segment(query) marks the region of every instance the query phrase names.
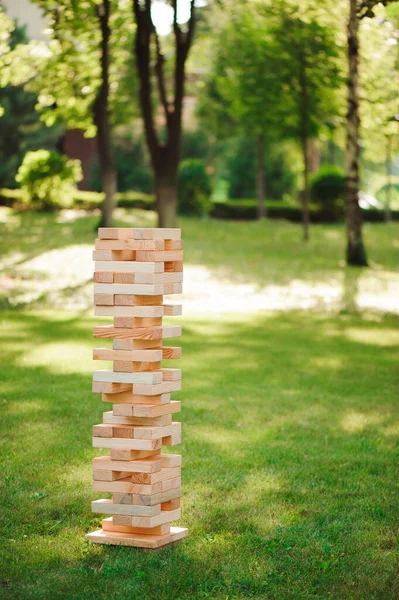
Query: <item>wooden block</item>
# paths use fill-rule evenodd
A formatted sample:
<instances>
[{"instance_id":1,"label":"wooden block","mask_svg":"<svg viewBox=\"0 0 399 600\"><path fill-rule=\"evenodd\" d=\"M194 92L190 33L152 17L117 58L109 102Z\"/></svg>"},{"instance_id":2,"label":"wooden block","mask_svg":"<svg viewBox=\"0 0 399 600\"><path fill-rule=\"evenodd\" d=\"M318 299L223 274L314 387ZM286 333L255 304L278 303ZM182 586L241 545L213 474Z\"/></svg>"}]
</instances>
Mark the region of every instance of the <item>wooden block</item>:
<instances>
[{"instance_id":1,"label":"wooden block","mask_svg":"<svg viewBox=\"0 0 399 600\"><path fill-rule=\"evenodd\" d=\"M158 306L94 306L94 316L109 316L111 317L116 316L141 317L162 317L165 315L170 316L182 314L181 307L172 305Z\"/></svg>"},{"instance_id":2,"label":"wooden block","mask_svg":"<svg viewBox=\"0 0 399 600\"><path fill-rule=\"evenodd\" d=\"M99 283L113 283L113 275L111 272L95 271L94 274L93 278L94 282Z\"/></svg>"},{"instance_id":3,"label":"wooden block","mask_svg":"<svg viewBox=\"0 0 399 600\"><path fill-rule=\"evenodd\" d=\"M180 540L188 536L188 530L185 528L172 527L169 533L162 535L147 535L136 533L132 534L109 531L105 531L101 529L91 533L86 536L92 543L132 547L137 547L150 550L158 549Z\"/></svg>"},{"instance_id":4,"label":"wooden block","mask_svg":"<svg viewBox=\"0 0 399 600\"><path fill-rule=\"evenodd\" d=\"M113 240L95 239L95 250L131 250L129 251L143 250L157 251L159 250L163 251L165 248L165 244L164 240L141 240L121 239Z\"/></svg>"},{"instance_id":5,"label":"wooden block","mask_svg":"<svg viewBox=\"0 0 399 600\"><path fill-rule=\"evenodd\" d=\"M130 461L141 460L145 458L155 458L159 457L160 453L160 449L153 450L149 451L135 450L116 448L110 448L110 454L111 460L120 461Z\"/></svg>"},{"instance_id":6,"label":"wooden block","mask_svg":"<svg viewBox=\"0 0 399 600\"><path fill-rule=\"evenodd\" d=\"M123 416L116 414L112 411L108 411L103 413L103 423L112 424L127 424L139 426L152 427L164 427L172 424L172 414L167 414L155 417L143 417Z\"/></svg>"},{"instance_id":7,"label":"wooden block","mask_svg":"<svg viewBox=\"0 0 399 600\"><path fill-rule=\"evenodd\" d=\"M128 328L145 327L162 326L162 317L158 317L154 318L152 317L148 318L124 316L114 317L114 327L119 328Z\"/></svg>"},{"instance_id":8,"label":"wooden block","mask_svg":"<svg viewBox=\"0 0 399 600\"><path fill-rule=\"evenodd\" d=\"M122 461L114 460L107 456L96 457L92 460L93 472L101 471L102 472L115 469L116 471L121 472L121 475L125 477L127 473L140 473L150 475L157 472L161 472L161 462L160 455L156 455L141 459L137 459L132 461Z\"/></svg>"},{"instance_id":9,"label":"wooden block","mask_svg":"<svg viewBox=\"0 0 399 600\"><path fill-rule=\"evenodd\" d=\"M181 434L176 434L162 438L162 445L167 446L172 446L177 445L181 443Z\"/></svg>"},{"instance_id":10,"label":"wooden block","mask_svg":"<svg viewBox=\"0 0 399 600\"><path fill-rule=\"evenodd\" d=\"M182 305L173 305L165 304L163 305L164 311L164 316L177 316L182 314Z\"/></svg>"},{"instance_id":11,"label":"wooden block","mask_svg":"<svg viewBox=\"0 0 399 600\"><path fill-rule=\"evenodd\" d=\"M161 511L170 511L174 514L175 512L180 510L180 498L175 498L177 499L173 499L161 504ZM175 519L170 519L173 520Z\"/></svg>"},{"instance_id":12,"label":"wooden block","mask_svg":"<svg viewBox=\"0 0 399 600\"><path fill-rule=\"evenodd\" d=\"M155 527L149 528L139 527L119 526L112 523L112 517L110 517L102 520L102 527L103 531L107 531L123 533L139 533L147 535L163 535L170 532L170 525L166 524Z\"/></svg>"},{"instance_id":13,"label":"wooden block","mask_svg":"<svg viewBox=\"0 0 399 600\"><path fill-rule=\"evenodd\" d=\"M158 482L150 485L133 483L131 477L128 476L121 480L109 481L93 481L92 488L95 491L108 492L113 494L113 502L117 504L135 504L134 496L143 494L154 495L162 493L162 482Z\"/></svg>"},{"instance_id":14,"label":"wooden block","mask_svg":"<svg viewBox=\"0 0 399 600\"><path fill-rule=\"evenodd\" d=\"M99 239L108 239L112 240L117 239L134 239L134 228L122 228L106 227L102 227L98 229L98 235Z\"/></svg>"},{"instance_id":15,"label":"wooden block","mask_svg":"<svg viewBox=\"0 0 399 600\"><path fill-rule=\"evenodd\" d=\"M167 284L163 284L163 294L178 294L182 293L182 283L165 283Z\"/></svg>"},{"instance_id":16,"label":"wooden block","mask_svg":"<svg viewBox=\"0 0 399 600\"><path fill-rule=\"evenodd\" d=\"M127 384L107 382L92 382L92 393L102 393L104 401L104 395L112 395L121 393L126 392L132 392L132 384ZM110 399L107 401L115 402L115 398L114 399Z\"/></svg>"},{"instance_id":17,"label":"wooden block","mask_svg":"<svg viewBox=\"0 0 399 600\"><path fill-rule=\"evenodd\" d=\"M158 491L166 491L181 486L181 467L176 467L174 468L165 468L153 473L136 473L132 471L122 473L111 471L98 471L99 473L104 474L102 481L108 481L108 482L120 480L122 482L128 479L131 483L143 485L152 485L158 483L162 484ZM115 473L123 476L111 479L111 474ZM134 469L134 461L128 463L131 467L131 469ZM114 462L123 463L123 461L109 461ZM107 478L106 478L105 474L108 473ZM113 497L114 502L117 501ZM113 492L116 490L110 490ZM131 493L137 493L133 491ZM139 493L145 493L144 491Z\"/></svg>"},{"instance_id":18,"label":"wooden block","mask_svg":"<svg viewBox=\"0 0 399 600\"><path fill-rule=\"evenodd\" d=\"M125 372L129 373L138 372L159 371L161 367L161 362L152 363L144 362L120 361L113 361L113 372Z\"/></svg>"},{"instance_id":19,"label":"wooden block","mask_svg":"<svg viewBox=\"0 0 399 600\"><path fill-rule=\"evenodd\" d=\"M165 479L160 479L162 480L158 483L161 483L161 492L165 492L176 489L181 487L181 478L180 474L176 477L171 477L167 472L165 475ZM180 468L176 469L168 469L165 471L169 470L180 471Z\"/></svg>"},{"instance_id":20,"label":"wooden block","mask_svg":"<svg viewBox=\"0 0 399 600\"><path fill-rule=\"evenodd\" d=\"M159 506L160 504L169 500L177 498L181 496L181 488L179 487L167 491L154 494L143 494L135 495L134 501L134 505L139 506Z\"/></svg>"},{"instance_id":21,"label":"wooden block","mask_svg":"<svg viewBox=\"0 0 399 600\"><path fill-rule=\"evenodd\" d=\"M181 390L181 381L167 381L162 383L154 384L133 384L133 394L141 394L147 396L153 396L171 392Z\"/></svg>"},{"instance_id":22,"label":"wooden block","mask_svg":"<svg viewBox=\"0 0 399 600\"><path fill-rule=\"evenodd\" d=\"M105 326L98 326L93 328L93 336L96 338L130 339L155 340L162 339L163 333L163 326L151 327L145 327L129 328L115 327L112 325L107 325Z\"/></svg>"},{"instance_id":23,"label":"wooden block","mask_svg":"<svg viewBox=\"0 0 399 600\"><path fill-rule=\"evenodd\" d=\"M127 339L127 343L131 344L131 348L134 349L161 349L162 341L163 340L148 340L136 339L132 338L128 340Z\"/></svg>"},{"instance_id":24,"label":"wooden block","mask_svg":"<svg viewBox=\"0 0 399 600\"><path fill-rule=\"evenodd\" d=\"M114 504L110 499L101 499L92 501L92 512L116 515L120 515L150 517L160 515L160 505L136 505L120 505Z\"/></svg>"},{"instance_id":25,"label":"wooden block","mask_svg":"<svg viewBox=\"0 0 399 600\"><path fill-rule=\"evenodd\" d=\"M182 250L182 240L165 240L164 249L164 250L171 251L178 250Z\"/></svg>"},{"instance_id":26,"label":"wooden block","mask_svg":"<svg viewBox=\"0 0 399 600\"><path fill-rule=\"evenodd\" d=\"M119 480L117 479L122 479L126 477L126 472L119 472L115 470L105 470L95 469L97 470L93 470L93 480L98 481L105 481L109 482Z\"/></svg>"},{"instance_id":27,"label":"wooden block","mask_svg":"<svg viewBox=\"0 0 399 600\"><path fill-rule=\"evenodd\" d=\"M166 426L160 427L159 426L153 427L141 426L134 429L134 439L153 440L166 437L167 436L174 435L176 432L176 423L172 423Z\"/></svg>"},{"instance_id":28,"label":"wooden block","mask_svg":"<svg viewBox=\"0 0 399 600\"><path fill-rule=\"evenodd\" d=\"M95 271L109 271L115 273L120 273L124 272L129 273L134 273L138 272L143 273L159 273L164 272L164 268L163 263L153 263L147 262L147 263L132 261L123 261L119 262L115 261L106 261L102 262L95 262Z\"/></svg>"},{"instance_id":29,"label":"wooden block","mask_svg":"<svg viewBox=\"0 0 399 600\"><path fill-rule=\"evenodd\" d=\"M164 393L156 395L150 395L136 394L132 392L132 388L128 392L124 393L124 392L117 395L104 393L102 396L102 402L111 402L120 404L139 405L168 405L170 402L170 393Z\"/></svg>"},{"instance_id":30,"label":"wooden block","mask_svg":"<svg viewBox=\"0 0 399 600\"><path fill-rule=\"evenodd\" d=\"M129 477L130 477L133 483L151 485L160 482L162 482L161 491L166 491L175 487L180 487L181 483L175 480L181 478L181 467L177 467L175 468L164 468L159 471L155 473L129 473ZM165 483L170 481L173 481L173 483Z\"/></svg>"},{"instance_id":31,"label":"wooden block","mask_svg":"<svg viewBox=\"0 0 399 600\"><path fill-rule=\"evenodd\" d=\"M127 273L121 272L123 273L113 273L113 283L126 284L132 284L136 282L135 279L136 275L133 273Z\"/></svg>"},{"instance_id":32,"label":"wooden block","mask_svg":"<svg viewBox=\"0 0 399 600\"><path fill-rule=\"evenodd\" d=\"M94 295L94 303L97 307L97 305L102 306L113 306L114 304L114 295L112 294L101 294L97 293L95 294Z\"/></svg>"},{"instance_id":33,"label":"wooden block","mask_svg":"<svg viewBox=\"0 0 399 600\"><path fill-rule=\"evenodd\" d=\"M154 262L177 261L183 261L183 251L136 251L136 261L141 262Z\"/></svg>"},{"instance_id":34,"label":"wooden block","mask_svg":"<svg viewBox=\"0 0 399 600\"><path fill-rule=\"evenodd\" d=\"M154 273L156 274L148 273L139 273L135 274L134 278L134 282L138 284L158 284L177 283L181 283L183 280L183 273L176 273L172 272L170 273Z\"/></svg>"},{"instance_id":35,"label":"wooden block","mask_svg":"<svg viewBox=\"0 0 399 600\"><path fill-rule=\"evenodd\" d=\"M183 261L168 261L164 263L164 272L183 272Z\"/></svg>"},{"instance_id":36,"label":"wooden block","mask_svg":"<svg viewBox=\"0 0 399 600\"><path fill-rule=\"evenodd\" d=\"M97 424L99 425L94 425L92 428L92 432L93 436L98 437L100 437L111 438L113 433L112 426L108 426L103 424Z\"/></svg>"},{"instance_id":37,"label":"wooden block","mask_svg":"<svg viewBox=\"0 0 399 600\"><path fill-rule=\"evenodd\" d=\"M98 448L114 448L132 450L155 450L161 448L162 444L162 439L153 439L149 440L145 439L132 439L114 438L96 437L92 438L93 443L93 447Z\"/></svg>"},{"instance_id":38,"label":"wooden block","mask_svg":"<svg viewBox=\"0 0 399 600\"><path fill-rule=\"evenodd\" d=\"M166 293L171 293L165 291L168 284L116 284L114 283L110 284L94 283L94 293L97 294L131 295L142 295L151 296L162 295ZM171 284L175 286L179 284Z\"/></svg>"},{"instance_id":39,"label":"wooden block","mask_svg":"<svg viewBox=\"0 0 399 600\"><path fill-rule=\"evenodd\" d=\"M134 228L134 239L155 239L174 240L181 239L181 230L178 228Z\"/></svg>"},{"instance_id":40,"label":"wooden block","mask_svg":"<svg viewBox=\"0 0 399 600\"><path fill-rule=\"evenodd\" d=\"M160 459L162 468L168 468L181 467L182 462L182 458L181 455L169 454L160 454L159 459Z\"/></svg>"},{"instance_id":41,"label":"wooden block","mask_svg":"<svg viewBox=\"0 0 399 600\"><path fill-rule=\"evenodd\" d=\"M155 405L131 404L113 404L113 414L117 416L136 417L145 418L143 417L152 418L164 415L172 414L181 411L181 401L171 401L164 404Z\"/></svg>"},{"instance_id":42,"label":"wooden block","mask_svg":"<svg viewBox=\"0 0 399 600\"><path fill-rule=\"evenodd\" d=\"M132 306L159 306L163 304L163 295L150 296L137 294L115 294L115 305Z\"/></svg>"},{"instance_id":43,"label":"wooden block","mask_svg":"<svg viewBox=\"0 0 399 600\"><path fill-rule=\"evenodd\" d=\"M158 384L162 382L162 372L147 372L125 373L119 373L108 370L99 370L97 371L93 371L93 381L100 382L109 382L127 384L145 383L148 384Z\"/></svg>"},{"instance_id":44,"label":"wooden block","mask_svg":"<svg viewBox=\"0 0 399 600\"><path fill-rule=\"evenodd\" d=\"M163 347L161 348L162 352L162 355L163 359L169 359L167 360L174 359L180 359L182 355L182 348L180 347Z\"/></svg>"},{"instance_id":45,"label":"wooden block","mask_svg":"<svg viewBox=\"0 0 399 600\"><path fill-rule=\"evenodd\" d=\"M175 368L162 368L161 370L162 376L162 380L165 381L180 381L181 379L181 369Z\"/></svg>"},{"instance_id":46,"label":"wooden block","mask_svg":"<svg viewBox=\"0 0 399 600\"><path fill-rule=\"evenodd\" d=\"M107 261L135 261L136 255L136 251L126 250L119 251L105 250L94 250L92 256L94 261L106 262Z\"/></svg>"},{"instance_id":47,"label":"wooden block","mask_svg":"<svg viewBox=\"0 0 399 600\"><path fill-rule=\"evenodd\" d=\"M141 527L154 527L179 519L181 515L181 510L178 508L174 510L170 510L161 511L160 514L153 517L138 517L130 515L116 515L112 517L112 521L114 525L122 526Z\"/></svg>"},{"instance_id":48,"label":"wooden block","mask_svg":"<svg viewBox=\"0 0 399 600\"><path fill-rule=\"evenodd\" d=\"M137 305L137 295L131 294L116 294L115 297L115 306L133 307ZM150 305L150 301L159 296L147 296L149 303ZM151 303L154 305L162 304L155 301Z\"/></svg>"},{"instance_id":49,"label":"wooden block","mask_svg":"<svg viewBox=\"0 0 399 600\"><path fill-rule=\"evenodd\" d=\"M106 348L95 348L93 351L93 359L96 360L128 361L135 362L157 363L162 360L162 349L126 350L117 350Z\"/></svg>"},{"instance_id":50,"label":"wooden block","mask_svg":"<svg viewBox=\"0 0 399 600\"><path fill-rule=\"evenodd\" d=\"M108 423L97 424L93 426L93 438L103 438L139 440L157 440L164 437L174 435L180 432L180 423L173 422L170 425L149 427L150 426L137 426L130 424L108 422ZM113 445L117 448L117 443ZM102 447L109 447L107 446L99 446Z\"/></svg>"},{"instance_id":51,"label":"wooden block","mask_svg":"<svg viewBox=\"0 0 399 600\"><path fill-rule=\"evenodd\" d=\"M181 336L181 326L164 326L142 327L127 328L119 327L115 327L112 325L107 325L103 326L98 326L93 328L93 337L98 338L129 339L133 339L151 341Z\"/></svg>"}]
</instances>

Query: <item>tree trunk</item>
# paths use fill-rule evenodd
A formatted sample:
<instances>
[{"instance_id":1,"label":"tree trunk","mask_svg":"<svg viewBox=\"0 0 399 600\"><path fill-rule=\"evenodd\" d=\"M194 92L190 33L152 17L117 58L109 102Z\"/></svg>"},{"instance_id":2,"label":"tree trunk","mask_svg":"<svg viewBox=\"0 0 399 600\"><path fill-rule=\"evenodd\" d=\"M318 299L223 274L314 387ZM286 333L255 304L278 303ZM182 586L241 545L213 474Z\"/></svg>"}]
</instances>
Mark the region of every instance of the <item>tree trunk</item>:
<instances>
[{"instance_id":1,"label":"tree trunk","mask_svg":"<svg viewBox=\"0 0 399 600\"><path fill-rule=\"evenodd\" d=\"M158 227L167 228L173 228L177 227L177 178L175 173L170 173L166 174L155 174L155 185L156 201L158 217Z\"/></svg>"},{"instance_id":2,"label":"tree trunk","mask_svg":"<svg viewBox=\"0 0 399 600\"><path fill-rule=\"evenodd\" d=\"M328 160L330 165L335 165L335 144L333 138L333 134L331 134L331 136L328 141Z\"/></svg>"},{"instance_id":3,"label":"tree trunk","mask_svg":"<svg viewBox=\"0 0 399 600\"><path fill-rule=\"evenodd\" d=\"M173 93L168 95L167 80L164 69L165 58L162 52L160 39L152 20L151 11L152 1L131 0L137 28L135 39L135 54L140 86L140 102L145 134L154 172L159 227L176 227L177 219L177 172L180 154L181 132L186 60L192 43L195 23L195 11L194 0L190 0L190 16L184 30L180 27L177 17L177 1L172 2L173 12L173 31L175 43L175 60L173 80ZM156 81L160 103L165 119L167 141L163 144L157 132L153 106L152 89L153 80ZM155 64L152 58L152 48L155 52Z\"/></svg>"},{"instance_id":4,"label":"tree trunk","mask_svg":"<svg viewBox=\"0 0 399 600\"><path fill-rule=\"evenodd\" d=\"M319 144L317 139L313 138L309 138L307 143L308 153L308 169L310 174L314 174L319 170L321 161Z\"/></svg>"},{"instance_id":5,"label":"tree trunk","mask_svg":"<svg viewBox=\"0 0 399 600\"><path fill-rule=\"evenodd\" d=\"M391 201L391 163L392 159L391 158L392 150L391 143L392 139L390 135L387 135L387 144L386 167L386 174L387 178L386 187L386 194L385 217L385 221L389 222L392 220Z\"/></svg>"},{"instance_id":6,"label":"tree trunk","mask_svg":"<svg viewBox=\"0 0 399 600\"><path fill-rule=\"evenodd\" d=\"M266 217L267 213L265 205L265 180L264 157L264 133L257 133L257 149L256 172L256 178L257 198L258 202L257 213L258 219L262 219Z\"/></svg>"},{"instance_id":7,"label":"tree trunk","mask_svg":"<svg viewBox=\"0 0 399 600\"><path fill-rule=\"evenodd\" d=\"M101 226L112 227L112 217L117 186L117 180L116 171L113 163L111 151L111 137L108 106L109 90L109 47L110 29L109 25L110 7L110 0L103 0L102 4L98 5L97 12L101 30L101 83L99 91L93 107L93 119L97 129L97 148L101 171L103 190L105 197L102 206L102 214L100 222Z\"/></svg>"},{"instance_id":8,"label":"tree trunk","mask_svg":"<svg viewBox=\"0 0 399 600\"><path fill-rule=\"evenodd\" d=\"M308 153L308 149L307 138L303 138L302 143L303 165L304 186L303 191L301 198L302 206L302 211L303 231L304 241L308 241L309 239L310 214L309 213L309 174Z\"/></svg>"},{"instance_id":9,"label":"tree trunk","mask_svg":"<svg viewBox=\"0 0 399 600\"><path fill-rule=\"evenodd\" d=\"M346 184L345 197L347 240L347 247L346 256L348 265L361 266L367 266L367 261L362 234L362 215L358 200L359 188L359 129L360 125L358 83L358 64L359 42L358 37L359 23L356 0L350 0L350 12L347 31L348 53L348 62L349 70L347 84L348 92L347 130L346 153Z\"/></svg>"}]
</instances>

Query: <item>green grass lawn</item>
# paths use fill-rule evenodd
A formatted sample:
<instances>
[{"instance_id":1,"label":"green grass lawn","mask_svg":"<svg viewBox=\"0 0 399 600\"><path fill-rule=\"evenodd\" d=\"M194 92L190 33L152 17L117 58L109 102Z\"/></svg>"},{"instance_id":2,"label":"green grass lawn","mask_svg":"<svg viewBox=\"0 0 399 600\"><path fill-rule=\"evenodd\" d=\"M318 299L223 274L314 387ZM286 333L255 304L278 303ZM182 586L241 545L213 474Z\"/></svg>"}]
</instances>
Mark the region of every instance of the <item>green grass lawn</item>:
<instances>
[{"instance_id":1,"label":"green grass lawn","mask_svg":"<svg viewBox=\"0 0 399 600\"><path fill-rule=\"evenodd\" d=\"M183 517L178 523L191 529L188 540L159 552L91 545L83 535L99 526L101 519L90 511L90 500L107 495L91 492L91 458L102 453L91 448L91 426L100 421L104 408L98 395L91 394L91 348L96 345L90 334L95 321L88 311L54 311L44 297L40 300L46 310L38 311L36 305L2 312L0 378L1 434L0 599L100 599L185 600L205 598L228 600L245 598L395 600L399 597L398 562L398 385L397 366L399 341L398 316L386 314L359 314L298 311L232 315L192 314L178 320L183 326L183 391L173 395L182 400L183 444L175 449L183 454ZM286 223L255 224L183 221L187 265L205 265L217 276L223 273L234 281L285 281L299 274L308 280L333 277L342 268L343 234L339 227L314 227L311 245L303 246L298 226ZM74 244L93 244L94 216L61 223L58 216L6 213L1 239L8 278L15 266L37 255ZM375 273L391 274L397 266L398 236L395 229L371 224L366 231ZM120 213L120 224L151 224L150 215Z\"/></svg>"}]
</instances>

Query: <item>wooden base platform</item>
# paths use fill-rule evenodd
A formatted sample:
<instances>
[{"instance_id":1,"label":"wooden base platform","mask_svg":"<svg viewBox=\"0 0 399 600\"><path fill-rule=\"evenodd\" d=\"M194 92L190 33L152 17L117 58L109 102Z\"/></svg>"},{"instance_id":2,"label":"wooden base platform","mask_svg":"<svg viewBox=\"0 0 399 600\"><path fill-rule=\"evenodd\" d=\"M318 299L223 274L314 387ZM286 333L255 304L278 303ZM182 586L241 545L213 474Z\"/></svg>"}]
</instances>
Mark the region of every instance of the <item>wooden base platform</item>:
<instances>
[{"instance_id":1,"label":"wooden base platform","mask_svg":"<svg viewBox=\"0 0 399 600\"><path fill-rule=\"evenodd\" d=\"M188 528L170 527L170 533L162 535L153 535L133 534L105 531L101 529L91 533L87 534L87 538L93 543L113 545L117 545L137 547L149 549L158 549L170 544L178 541L188 536Z\"/></svg>"}]
</instances>

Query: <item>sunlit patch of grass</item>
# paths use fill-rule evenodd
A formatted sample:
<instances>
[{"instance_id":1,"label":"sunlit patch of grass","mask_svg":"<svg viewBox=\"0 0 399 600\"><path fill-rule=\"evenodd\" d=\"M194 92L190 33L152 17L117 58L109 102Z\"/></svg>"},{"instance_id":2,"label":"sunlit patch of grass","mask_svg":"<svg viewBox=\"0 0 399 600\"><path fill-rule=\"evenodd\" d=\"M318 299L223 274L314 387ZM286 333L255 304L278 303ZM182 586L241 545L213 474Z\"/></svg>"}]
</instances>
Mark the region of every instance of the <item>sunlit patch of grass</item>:
<instances>
[{"instance_id":1,"label":"sunlit patch of grass","mask_svg":"<svg viewBox=\"0 0 399 600\"><path fill-rule=\"evenodd\" d=\"M389 347L399 346L399 330L395 329L385 329L382 336L379 327L369 328L363 327L359 328L353 327L345 329L345 336L349 339L360 343L376 345L376 346Z\"/></svg>"},{"instance_id":2,"label":"sunlit patch of grass","mask_svg":"<svg viewBox=\"0 0 399 600\"><path fill-rule=\"evenodd\" d=\"M367 427L378 425L382 421L382 416L378 414L366 414L358 412L352 411L344 415L342 419L342 428L346 431L350 433L355 433L363 431Z\"/></svg>"}]
</instances>

